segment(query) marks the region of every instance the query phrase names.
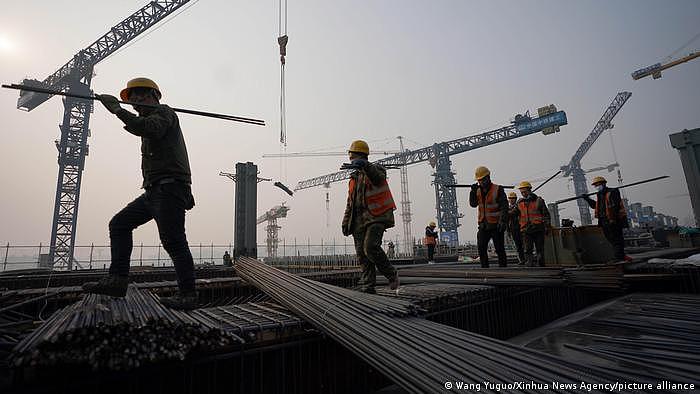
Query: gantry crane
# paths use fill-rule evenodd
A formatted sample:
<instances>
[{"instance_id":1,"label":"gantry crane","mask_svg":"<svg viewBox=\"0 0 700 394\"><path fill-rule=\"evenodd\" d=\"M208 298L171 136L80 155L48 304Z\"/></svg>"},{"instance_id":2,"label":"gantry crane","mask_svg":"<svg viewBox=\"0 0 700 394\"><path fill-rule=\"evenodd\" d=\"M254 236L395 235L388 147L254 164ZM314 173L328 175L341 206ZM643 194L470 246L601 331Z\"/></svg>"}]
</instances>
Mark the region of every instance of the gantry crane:
<instances>
[{"instance_id":1,"label":"gantry crane","mask_svg":"<svg viewBox=\"0 0 700 394\"><path fill-rule=\"evenodd\" d=\"M89 121L93 108L93 101L66 97L64 101L64 117L60 126L61 136L57 143L59 168L52 225L49 259L57 267L72 269L77 219L82 173L88 153ZM90 45L79 52L62 67L42 81L27 79L23 80L24 85L59 91L92 96L90 85L95 65L115 52L136 37L190 1L188 0L153 1L116 25ZM16 107L29 112L49 99L51 95L26 91L22 91Z\"/></svg>"},{"instance_id":2,"label":"gantry crane","mask_svg":"<svg viewBox=\"0 0 700 394\"><path fill-rule=\"evenodd\" d=\"M277 255L279 241L278 232L281 227L277 223L277 219L286 217L290 208L286 206L283 203L272 208L262 215L257 218L257 224L260 224L264 222L268 223L266 227L267 236L266 240L267 252L267 257L276 257Z\"/></svg>"},{"instance_id":3,"label":"gantry crane","mask_svg":"<svg viewBox=\"0 0 700 394\"><path fill-rule=\"evenodd\" d=\"M528 112L522 115L517 115L510 125L491 131L445 142L436 143L431 146L415 150L407 150L374 162L385 166L400 167L427 161L435 168L434 179L438 225L441 230L441 240L443 244L456 246L458 242L458 236L457 229L461 215L458 211L456 193L455 189L447 186L456 183L454 177L455 173L451 171L451 156L461 153L532 134L541 131L545 134L550 134L556 132L559 126L568 124L565 111L556 111L553 105L539 109L537 117L531 117ZM353 170L344 170L338 172L298 182L295 190L305 189L344 180L349 178Z\"/></svg>"},{"instance_id":4,"label":"gantry crane","mask_svg":"<svg viewBox=\"0 0 700 394\"><path fill-rule=\"evenodd\" d=\"M589 150L598 138L605 130L613 128L612 120L631 96L631 92L622 92L618 93L588 136L579 147L568 164L561 167L563 177L572 176L576 195L587 194L588 189L585 172L581 167L581 161L583 157ZM584 199L577 200L582 225L589 225L592 223L589 206Z\"/></svg>"},{"instance_id":5,"label":"gantry crane","mask_svg":"<svg viewBox=\"0 0 700 394\"><path fill-rule=\"evenodd\" d=\"M680 64L687 62L700 56L700 51L696 51L690 53L687 55L678 59L670 61L663 63L657 63L647 67L634 71L631 75L634 80L638 80L647 76L651 75L653 79L657 79L661 78L661 71L662 71Z\"/></svg>"}]
</instances>

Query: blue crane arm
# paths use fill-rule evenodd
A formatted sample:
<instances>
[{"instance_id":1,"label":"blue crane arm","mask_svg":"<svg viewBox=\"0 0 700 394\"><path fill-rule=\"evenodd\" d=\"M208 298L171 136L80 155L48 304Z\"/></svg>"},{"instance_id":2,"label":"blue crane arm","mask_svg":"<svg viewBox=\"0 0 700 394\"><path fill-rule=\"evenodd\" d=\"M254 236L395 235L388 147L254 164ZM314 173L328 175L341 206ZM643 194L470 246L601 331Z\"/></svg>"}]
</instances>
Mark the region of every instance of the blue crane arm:
<instances>
[{"instance_id":1,"label":"blue crane arm","mask_svg":"<svg viewBox=\"0 0 700 394\"><path fill-rule=\"evenodd\" d=\"M91 74L95 64L103 60L133 39L190 1L191 0L163 0L159 1L152 1L113 27L106 33L86 48L79 52L63 66L42 81L32 80L26 80L22 83L29 86L35 86L53 90L62 91L68 87L71 80L78 80ZM30 111L40 105L52 96L48 94L22 91L18 100L17 108Z\"/></svg>"},{"instance_id":2,"label":"blue crane arm","mask_svg":"<svg viewBox=\"0 0 700 394\"><path fill-rule=\"evenodd\" d=\"M631 92L619 92L608 107L587 137L579 147L567 165L561 167L564 177L570 176L574 168L580 168L580 164L583 157L589 150L601 134L606 130L612 127L611 122L622 107L631 96Z\"/></svg>"},{"instance_id":3,"label":"blue crane arm","mask_svg":"<svg viewBox=\"0 0 700 394\"><path fill-rule=\"evenodd\" d=\"M415 150L408 150L373 162L385 166L394 166L410 165L430 160L437 157L454 155L486 146L529 135L550 127L566 125L567 119L564 111L560 111L536 118L531 118L494 130L445 142L437 143L431 146ZM344 180L349 178L353 170L345 170L335 173L321 176L298 182L294 191L318 186Z\"/></svg>"}]
</instances>

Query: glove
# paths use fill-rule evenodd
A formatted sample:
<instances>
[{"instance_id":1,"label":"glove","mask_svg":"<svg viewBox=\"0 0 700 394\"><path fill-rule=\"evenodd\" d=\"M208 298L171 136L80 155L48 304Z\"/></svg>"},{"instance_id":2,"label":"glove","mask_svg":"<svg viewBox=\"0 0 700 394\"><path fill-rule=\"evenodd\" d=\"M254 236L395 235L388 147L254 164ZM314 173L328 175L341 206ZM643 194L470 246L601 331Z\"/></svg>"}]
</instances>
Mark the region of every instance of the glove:
<instances>
[{"instance_id":1,"label":"glove","mask_svg":"<svg viewBox=\"0 0 700 394\"><path fill-rule=\"evenodd\" d=\"M367 165L368 161L364 159L355 159L351 161L351 164L357 168L363 168Z\"/></svg>"},{"instance_id":2,"label":"glove","mask_svg":"<svg viewBox=\"0 0 700 394\"><path fill-rule=\"evenodd\" d=\"M105 95L99 94L95 96L103 105L107 110L113 114L115 114L121 110L122 108L119 103L117 98L115 96L104 94Z\"/></svg>"},{"instance_id":3,"label":"glove","mask_svg":"<svg viewBox=\"0 0 700 394\"><path fill-rule=\"evenodd\" d=\"M472 192L476 192L477 191L479 186L478 183L475 183L471 185L471 190Z\"/></svg>"}]
</instances>

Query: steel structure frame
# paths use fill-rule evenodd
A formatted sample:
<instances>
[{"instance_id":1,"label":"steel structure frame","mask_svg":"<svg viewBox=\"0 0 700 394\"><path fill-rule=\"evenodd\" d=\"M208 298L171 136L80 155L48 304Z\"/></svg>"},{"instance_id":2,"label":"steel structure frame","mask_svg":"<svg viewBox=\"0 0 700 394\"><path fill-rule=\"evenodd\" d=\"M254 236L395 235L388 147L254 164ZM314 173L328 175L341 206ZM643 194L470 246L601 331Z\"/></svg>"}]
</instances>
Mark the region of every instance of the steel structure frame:
<instances>
[{"instance_id":1,"label":"steel structure frame","mask_svg":"<svg viewBox=\"0 0 700 394\"><path fill-rule=\"evenodd\" d=\"M89 120L93 107L93 102L85 100L69 98L64 100L64 113L60 139L57 144L59 168L53 218L49 258L55 267L72 269L81 181L86 157L88 153ZM66 91L86 95L92 95L90 87L94 66L133 39L191 0L179 0L163 1L151 1L151 2L113 27L89 46L79 52L63 66L42 81L25 79L22 84L60 91ZM51 95L41 93L22 91L17 103L19 109L30 111L49 99Z\"/></svg>"},{"instance_id":2,"label":"steel structure frame","mask_svg":"<svg viewBox=\"0 0 700 394\"><path fill-rule=\"evenodd\" d=\"M453 188L444 187L445 185L456 183L451 167L450 156L528 135L533 134L549 127L567 125L567 119L564 111L558 111L547 115L533 118L527 117L510 125L494 130L445 142L437 143L431 146L415 150L406 150L394 155L373 162L390 167L400 167L428 161L435 167L434 180L438 225L441 230L441 241L452 246L458 245L458 234L459 220L462 216L458 211L456 192ZM321 176L298 182L295 191L340 181L349 178L353 170L344 170L335 173Z\"/></svg>"}]
</instances>

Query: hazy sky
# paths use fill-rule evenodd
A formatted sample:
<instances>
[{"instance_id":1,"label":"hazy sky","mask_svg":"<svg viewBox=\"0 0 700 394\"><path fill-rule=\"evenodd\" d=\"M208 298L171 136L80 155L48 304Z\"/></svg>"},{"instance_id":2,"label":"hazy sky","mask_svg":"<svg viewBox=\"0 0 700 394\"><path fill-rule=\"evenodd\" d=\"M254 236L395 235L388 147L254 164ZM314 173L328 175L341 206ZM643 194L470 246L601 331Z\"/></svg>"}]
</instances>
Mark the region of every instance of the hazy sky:
<instances>
[{"instance_id":1,"label":"hazy sky","mask_svg":"<svg viewBox=\"0 0 700 394\"><path fill-rule=\"evenodd\" d=\"M456 1L353 1L289 0L287 75L287 103L288 151L344 150L353 139L368 139L371 148L397 149L396 135L404 135L411 149L505 126L516 114L552 103L567 112L569 124L554 136L534 135L452 157L458 182L471 182L475 166L488 165L497 184L547 177L568 161L618 91L632 91L632 97L614 120L613 141L626 182L664 174L672 179L633 188L628 194L631 200L654 205L658 211L686 220L691 216L688 196L668 197L688 193L678 154L669 144L669 133L700 127L700 59L666 70L661 80L631 80L630 72L664 59L699 32L700 1ZM96 66L92 87L95 92L116 94L131 77L146 76L157 81L169 105L266 119L267 128L181 115L192 171L196 208L188 213L187 230L190 243L229 243L232 239L233 183L217 174L221 171L233 172L235 162L256 161L263 176L281 180L293 188L297 181L336 171L344 158L262 159L262 153L279 153L279 79L277 1L203 0ZM29 113L16 110L17 91L0 90L0 167L0 244L46 244L50 237L57 174L56 147L63 108L57 96ZM27 77L43 80L114 25L144 5L146 0L0 1L0 81L13 84ZM98 104L91 118L90 153L83 176L76 244L107 243L107 223L113 215L141 192L139 140L121 129L121 122ZM306 189L290 197L267 182L259 185L259 213L286 200L292 211L281 221L283 238L343 239L339 228L348 187L344 181L330 188L330 227L326 227L325 189ZM408 168L415 235L436 215L430 165L425 163ZM614 162L609 133L604 133L582 162L585 169ZM461 213L460 240L475 240L475 210L468 207L466 191L458 192ZM540 194L549 201L573 195L572 183L562 178L543 187ZM135 231L136 242L159 243L153 222ZM390 171L390 183L397 202L400 198L399 173ZM572 202L560 215L579 219L576 205ZM402 231L397 211L397 226L386 235L393 239ZM677 56L700 47L699 39ZM264 242L264 228L260 226L258 240Z\"/></svg>"}]
</instances>

